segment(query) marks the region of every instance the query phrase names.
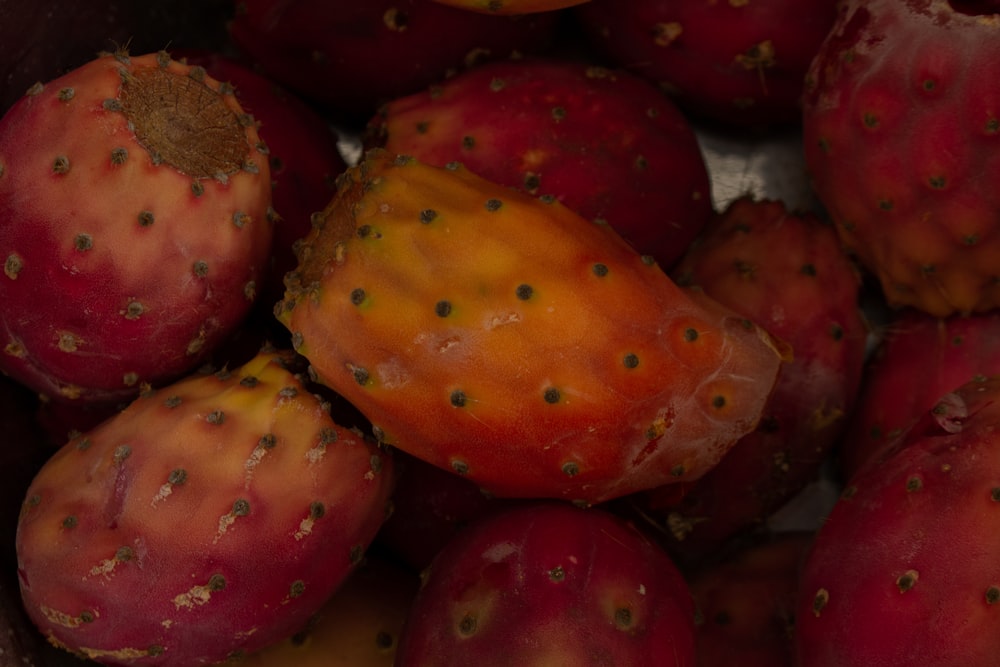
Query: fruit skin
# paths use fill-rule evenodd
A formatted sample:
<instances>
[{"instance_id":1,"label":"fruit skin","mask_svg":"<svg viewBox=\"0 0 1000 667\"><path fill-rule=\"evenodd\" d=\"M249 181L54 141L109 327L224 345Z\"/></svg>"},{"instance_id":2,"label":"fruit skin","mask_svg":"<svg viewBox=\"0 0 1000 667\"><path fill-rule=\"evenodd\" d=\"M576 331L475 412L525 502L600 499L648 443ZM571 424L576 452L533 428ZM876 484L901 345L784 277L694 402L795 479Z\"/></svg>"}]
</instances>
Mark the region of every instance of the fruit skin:
<instances>
[{"instance_id":1,"label":"fruit skin","mask_svg":"<svg viewBox=\"0 0 1000 667\"><path fill-rule=\"evenodd\" d=\"M728 667L735 664L745 667L792 667L794 619L801 562L813 539L813 532L797 532L775 533L746 545L722 561L697 570L688 576L688 582L698 611L695 635L698 667Z\"/></svg>"},{"instance_id":2,"label":"fruit skin","mask_svg":"<svg viewBox=\"0 0 1000 667\"><path fill-rule=\"evenodd\" d=\"M791 346L793 358L783 363L759 424L730 449L716 467L694 482L653 489L632 499L645 516L664 528L665 547L681 562L700 562L717 554L730 541L765 527L768 517L819 476L822 467L846 431L860 391L869 331L859 300L861 282L858 270L842 249L835 231L814 213L789 211L781 200L756 200L746 196L734 201L717 215L670 274L680 285L701 287L709 296L751 320Z\"/></svg>"},{"instance_id":3,"label":"fruit skin","mask_svg":"<svg viewBox=\"0 0 1000 667\"><path fill-rule=\"evenodd\" d=\"M592 0L573 9L590 44L612 62L649 79L674 98L691 115L731 127L763 129L800 122L804 74L836 17L836 0L755 0L751 1L657 0Z\"/></svg>"},{"instance_id":4,"label":"fruit skin","mask_svg":"<svg viewBox=\"0 0 1000 667\"><path fill-rule=\"evenodd\" d=\"M483 64L440 82L427 90L387 102L368 126L367 146L380 146L392 153L409 155L439 167L455 160L484 178L537 195L553 196L586 219L606 221L641 253L653 256L664 269L672 266L713 214L708 172L694 129L679 109L654 86L627 71L598 67L576 60L549 58L527 58Z\"/></svg>"},{"instance_id":5,"label":"fruit skin","mask_svg":"<svg viewBox=\"0 0 1000 667\"><path fill-rule=\"evenodd\" d=\"M144 394L118 415L69 442L46 462L27 489L17 533L18 571L25 610L51 643L107 665L206 665L261 648L296 633L354 569L384 518L394 478L392 459L356 433L340 427L330 417L326 406L291 369L295 358L290 352L266 350L242 367L205 376L195 375L162 389Z\"/></svg>"},{"instance_id":6,"label":"fruit skin","mask_svg":"<svg viewBox=\"0 0 1000 667\"><path fill-rule=\"evenodd\" d=\"M494 16L450 7L428 0L377 0L361 3L351 0L242 0L230 25L231 38L241 52L268 75L342 122L366 121L384 101L420 90L451 74L488 60L547 51L553 45L559 13L545 12L522 16Z\"/></svg>"},{"instance_id":7,"label":"fruit skin","mask_svg":"<svg viewBox=\"0 0 1000 667\"><path fill-rule=\"evenodd\" d=\"M405 624L397 656L397 666L478 665L489 667L532 665L622 665L667 667L694 666L694 604L687 583L666 554L620 517L597 508L583 509L557 501L539 501L489 515L462 531L436 557L427 571Z\"/></svg>"},{"instance_id":8,"label":"fruit skin","mask_svg":"<svg viewBox=\"0 0 1000 667\"><path fill-rule=\"evenodd\" d=\"M304 628L291 637L247 656L237 664L247 667L393 667L402 630L420 583L419 576L385 557L369 554L311 619Z\"/></svg>"},{"instance_id":9,"label":"fruit skin","mask_svg":"<svg viewBox=\"0 0 1000 667\"><path fill-rule=\"evenodd\" d=\"M638 254L608 226L590 223L555 201L546 202L486 180L457 165L442 169L376 150L344 175L340 190L301 247L299 269L288 276L286 300L276 312L320 382L345 397L370 420L379 439L428 462L463 475L493 495L507 497L558 497L589 504L673 481L693 480L706 472L738 438L755 427L782 360L777 345L766 332L696 291L679 288L652 262Z\"/></svg>"},{"instance_id":10,"label":"fruit skin","mask_svg":"<svg viewBox=\"0 0 1000 667\"><path fill-rule=\"evenodd\" d=\"M322 210L335 192L335 179L348 167L338 149L338 134L324 117L301 99L246 63L234 57L210 50L185 50L172 52L173 56L189 64L204 67L209 76L234 86L236 96L242 106L253 115L260 137L267 144L272 186L272 205L278 216L274 226L274 236L268 272L259 288L259 296L256 302L269 316L275 302L282 298L284 291L283 276L296 267L297 261L293 249L294 243L307 235L311 228L311 217L314 212Z\"/></svg>"},{"instance_id":11,"label":"fruit skin","mask_svg":"<svg viewBox=\"0 0 1000 667\"><path fill-rule=\"evenodd\" d=\"M994 183L998 174L1000 43L1000 15L964 13L958 4L940 0L851 1L843 3L836 25L819 50L809 72L804 100L803 131L806 162L815 190L846 245L879 281L889 306L912 306L939 317L985 311L1000 305L996 266L1000 260L1000 244L996 221L1000 203Z\"/></svg>"},{"instance_id":12,"label":"fruit skin","mask_svg":"<svg viewBox=\"0 0 1000 667\"><path fill-rule=\"evenodd\" d=\"M433 0L441 4L462 9L489 14L502 15L515 15L539 12L555 11L580 4L591 0Z\"/></svg>"},{"instance_id":13,"label":"fruit skin","mask_svg":"<svg viewBox=\"0 0 1000 667\"><path fill-rule=\"evenodd\" d=\"M897 312L886 325L873 355L867 364L861 393L847 432L837 452L837 463L842 477L849 480L868 460L882 457L899 435L907 430L947 392L976 378L1000 374L1000 311L965 316L938 317L910 308Z\"/></svg>"},{"instance_id":14,"label":"fruit skin","mask_svg":"<svg viewBox=\"0 0 1000 667\"><path fill-rule=\"evenodd\" d=\"M999 646L995 605L1000 595L996 564L998 546L994 526L1000 512L998 426L1000 419L1000 379L995 376L967 383L947 394L895 443L893 455L870 463L854 476L820 527L804 563L796 609L796 655L800 667L896 666L925 665L932 667L994 664Z\"/></svg>"},{"instance_id":15,"label":"fruit skin","mask_svg":"<svg viewBox=\"0 0 1000 667\"><path fill-rule=\"evenodd\" d=\"M215 80L160 53L134 56L118 52L104 55L25 95L0 121L0 258L5 264L0 280L0 369L52 400L113 403L134 398L143 384L164 384L196 368L250 311L272 242L270 175L265 146L235 97ZM181 102L158 106L158 87L168 86Z\"/></svg>"}]
</instances>

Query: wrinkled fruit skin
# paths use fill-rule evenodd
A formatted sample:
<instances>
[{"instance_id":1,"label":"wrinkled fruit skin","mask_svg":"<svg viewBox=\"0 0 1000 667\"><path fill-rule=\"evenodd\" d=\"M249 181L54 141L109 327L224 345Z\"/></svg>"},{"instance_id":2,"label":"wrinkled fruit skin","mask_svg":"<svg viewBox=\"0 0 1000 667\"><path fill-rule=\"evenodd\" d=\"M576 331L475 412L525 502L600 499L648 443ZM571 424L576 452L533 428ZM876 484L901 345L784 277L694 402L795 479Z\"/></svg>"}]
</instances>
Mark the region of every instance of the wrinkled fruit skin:
<instances>
[{"instance_id":1,"label":"wrinkled fruit skin","mask_svg":"<svg viewBox=\"0 0 1000 667\"><path fill-rule=\"evenodd\" d=\"M890 322L866 368L862 390L846 434L838 450L838 465L843 478L848 479L869 460L878 458L891 449L893 442L936 404L942 395L976 378L1000 374L1000 311L939 319L913 308L897 312Z\"/></svg>"},{"instance_id":2,"label":"wrinkled fruit skin","mask_svg":"<svg viewBox=\"0 0 1000 667\"><path fill-rule=\"evenodd\" d=\"M487 63L444 80L428 90L388 102L368 125L369 143L440 167L456 160L481 177L537 195L554 197L584 218L609 224L641 253L653 256L665 270L673 265L713 214L708 172L693 127L679 109L652 84L624 70L614 70L566 60L529 58Z\"/></svg>"},{"instance_id":3,"label":"wrinkled fruit skin","mask_svg":"<svg viewBox=\"0 0 1000 667\"><path fill-rule=\"evenodd\" d=\"M345 174L340 191L301 248L299 269L288 277L285 303L275 313L290 331L297 350L308 359L318 381L345 397L370 419L378 439L435 465L460 473L495 496L560 497L588 504L672 481L698 478L714 465L739 437L755 427L782 360L771 336L695 290L684 291L607 227L588 222L557 202L545 202L480 178L462 167L440 168L378 151Z\"/></svg>"},{"instance_id":4,"label":"wrinkled fruit skin","mask_svg":"<svg viewBox=\"0 0 1000 667\"><path fill-rule=\"evenodd\" d=\"M268 75L337 118L364 122L379 105L393 98L412 93L482 61L547 51L554 39L558 13L544 12L521 16L492 15L455 8L427 0L373 0L362 3L352 0L244 0L229 26L233 43Z\"/></svg>"},{"instance_id":5,"label":"wrinkled fruit skin","mask_svg":"<svg viewBox=\"0 0 1000 667\"><path fill-rule=\"evenodd\" d=\"M264 351L241 368L209 375L196 375L140 397L122 412L65 445L41 468L27 491L17 531L18 570L24 607L41 632L55 645L107 665L193 666L215 663L274 643L301 629L356 566L383 520L394 480L392 460L359 435L335 424L323 404L286 366L292 354Z\"/></svg>"},{"instance_id":6,"label":"wrinkled fruit skin","mask_svg":"<svg viewBox=\"0 0 1000 667\"><path fill-rule=\"evenodd\" d=\"M800 121L804 74L836 17L835 0L767 0L712 2L701 0L589 0L573 10L593 46L613 61L658 85L692 115L736 128L790 126Z\"/></svg>"},{"instance_id":7,"label":"wrinkled fruit skin","mask_svg":"<svg viewBox=\"0 0 1000 667\"><path fill-rule=\"evenodd\" d=\"M963 13L944 0L881 0L862 2L852 0L842 5L837 23L820 49L808 75L803 117L804 156L817 194L846 245L877 278L889 306L912 306L938 317L984 311L1000 305L998 212L1000 195L995 185L1000 169L1000 14Z\"/></svg>"},{"instance_id":8,"label":"wrinkled fruit skin","mask_svg":"<svg viewBox=\"0 0 1000 667\"><path fill-rule=\"evenodd\" d=\"M266 150L252 122L233 95L213 79L160 53L134 57L118 53L102 56L45 85L33 88L0 121L0 259L5 267L0 278L0 370L54 400L110 403L135 398L143 384L159 385L176 379L199 365L249 312L265 267L272 240L270 176Z\"/></svg>"},{"instance_id":9,"label":"wrinkled fruit skin","mask_svg":"<svg viewBox=\"0 0 1000 667\"><path fill-rule=\"evenodd\" d=\"M966 383L946 396L894 444L894 454L864 466L853 478L821 526L804 563L796 612L796 654L800 667L907 667L918 664L935 667L994 664L1000 645L996 607L1000 594L996 557L999 547L994 528L1000 516L998 425L1000 421L1000 379L995 376Z\"/></svg>"},{"instance_id":10,"label":"wrinkled fruit skin","mask_svg":"<svg viewBox=\"0 0 1000 667\"><path fill-rule=\"evenodd\" d=\"M638 667L694 666L694 606L689 588L669 557L630 525L614 515L596 508L582 509L563 503L543 501L493 514L463 530L443 549L423 576L423 582L404 627L397 658L398 667L430 667L450 665L480 665L484 667L627 665Z\"/></svg>"},{"instance_id":11,"label":"wrinkled fruit skin","mask_svg":"<svg viewBox=\"0 0 1000 667\"><path fill-rule=\"evenodd\" d=\"M859 305L860 275L842 249L835 232L814 214L789 212L781 201L738 198L713 220L671 273L679 284L701 287L709 296L753 321L792 347L792 358L784 363L757 428L739 441L710 472L693 483L655 489L635 499L647 517L656 517L666 529L665 545L681 562L697 562L713 554L734 537L764 527L768 517L818 477L822 466L846 430L860 390L868 339L868 326Z\"/></svg>"}]
</instances>

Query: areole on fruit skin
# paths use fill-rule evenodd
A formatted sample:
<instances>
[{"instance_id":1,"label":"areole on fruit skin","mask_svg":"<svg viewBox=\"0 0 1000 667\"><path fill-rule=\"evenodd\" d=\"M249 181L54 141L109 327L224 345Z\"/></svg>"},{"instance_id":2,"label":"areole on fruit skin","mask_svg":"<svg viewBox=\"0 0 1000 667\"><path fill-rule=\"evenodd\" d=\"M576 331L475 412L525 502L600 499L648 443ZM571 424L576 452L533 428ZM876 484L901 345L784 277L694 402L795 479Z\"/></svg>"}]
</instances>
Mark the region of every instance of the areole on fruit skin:
<instances>
[{"instance_id":1,"label":"areole on fruit skin","mask_svg":"<svg viewBox=\"0 0 1000 667\"><path fill-rule=\"evenodd\" d=\"M172 60L166 52L135 57L122 52L104 55L47 84L37 84L0 120L0 253L4 266L0 289L5 306L0 322L0 369L55 400L106 401L135 397L141 385L173 379L196 366L248 311L264 268L273 233L268 160L252 118L241 108L230 87L207 76L204 71Z\"/></svg>"}]
</instances>

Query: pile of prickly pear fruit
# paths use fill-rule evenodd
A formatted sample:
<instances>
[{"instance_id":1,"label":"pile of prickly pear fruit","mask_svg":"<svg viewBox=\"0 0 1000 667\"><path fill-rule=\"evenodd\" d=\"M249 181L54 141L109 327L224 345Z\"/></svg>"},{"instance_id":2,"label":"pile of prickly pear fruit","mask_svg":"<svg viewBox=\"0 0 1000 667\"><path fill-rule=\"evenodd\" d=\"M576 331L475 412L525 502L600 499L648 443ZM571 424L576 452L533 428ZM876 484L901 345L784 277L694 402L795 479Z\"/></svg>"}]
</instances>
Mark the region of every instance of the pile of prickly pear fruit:
<instances>
[{"instance_id":1,"label":"pile of prickly pear fruit","mask_svg":"<svg viewBox=\"0 0 1000 667\"><path fill-rule=\"evenodd\" d=\"M127 3L0 3L0 422L7 436L0 452L0 665L458 667L716 667L992 666L1000 653L1000 551L990 526L1000 507L1000 270L1000 144L1000 5L994 0L375 0L153 0L140 12Z\"/></svg>"}]
</instances>

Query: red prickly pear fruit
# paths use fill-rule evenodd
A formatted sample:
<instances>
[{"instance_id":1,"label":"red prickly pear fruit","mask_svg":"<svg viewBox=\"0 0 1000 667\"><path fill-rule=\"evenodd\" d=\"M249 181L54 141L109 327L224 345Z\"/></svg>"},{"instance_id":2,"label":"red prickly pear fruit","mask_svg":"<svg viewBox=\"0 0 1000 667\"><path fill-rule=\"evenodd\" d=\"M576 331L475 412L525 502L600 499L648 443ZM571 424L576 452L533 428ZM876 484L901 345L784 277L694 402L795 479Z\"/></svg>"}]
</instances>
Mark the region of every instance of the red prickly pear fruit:
<instances>
[{"instance_id":1,"label":"red prickly pear fruit","mask_svg":"<svg viewBox=\"0 0 1000 667\"><path fill-rule=\"evenodd\" d=\"M103 55L53 81L35 87L0 119L0 259L5 267L0 279L0 370L53 400L112 403L134 399L143 385L163 385L195 369L240 324L250 310L266 265L272 239L270 174L265 148L251 119L225 85L161 53L134 56L121 52Z\"/></svg>"},{"instance_id":2,"label":"red prickly pear fruit","mask_svg":"<svg viewBox=\"0 0 1000 667\"><path fill-rule=\"evenodd\" d=\"M292 353L263 351L243 367L207 375L196 375L140 396L122 412L67 443L42 466L26 492L17 531L18 571L24 605L31 619L53 644L106 665L193 665L214 663L263 648L296 633L351 573L384 520L394 478L392 460L359 435L334 423L326 406L292 370Z\"/></svg>"},{"instance_id":3,"label":"red prickly pear fruit","mask_svg":"<svg viewBox=\"0 0 1000 667\"><path fill-rule=\"evenodd\" d=\"M278 216L274 226L274 238L268 273L259 289L258 304L269 316L275 302L284 295L283 276L297 265L292 245L311 231L311 214L323 209L335 192L335 180L347 167L338 147L338 134L321 114L296 95L243 61L215 51L199 50L172 51L174 57L190 65L203 67L209 76L232 85L242 106L253 115L260 136L267 146L273 190L272 205Z\"/></svg>"},{"instance_id":4,"label":"red prickly pear fruit","mask_svg":"<svg viewBox=\"0 0 1000 667\"><path fill-rule=\"evenodd\" d=\"M245 667L393 667L400 636L420 582L419 576L384 557L369 554L311 619L304 628L291 637L247 656L237 664Z\"/></svg>"},{"instance_id":5,"label":"red prickly pear fruit","mask_svg":"<svg viewBox=\"0 0 1000 667\"><path fill-rule=\"evenodd\" d=\"M997 144L1000 138L1000 8L994 3L941 0L850 0L840 3L837 21L820 47L807 75L802 118L804 157L814 189L846 246L879 283L886 302L893 307L911 306L938 317L988 311L1000 306L1000 286L996 268L1000 260L1000 193L994 184L1000 176Z\"/></svg>"},{"instance_id":6,"label":"red prickly pear fruit","mask_svg":"<svg viewBox=\"0 0 1000 667\"><path fill-rule=\"evenodd\" d=\"M790 212L781 201L744 198L735 200L713 220L671 273L678 284L701 287L709 296L751 320L791 346L792 358L783 364L758 426L729 450L717 466L693 483L656 488L632 500L664 528L665 547L681 562L700 561L718 551L728 541L765 527L768 517L819 477L822 467L845 433L859 392L868 342L868 326L859 302L861 282L858 270L842 249L835 231L810 212Z\"/></svg>"},{"instance_id":7,"label":"red prickly pear fruit","mask_svg":"<svg viewBox=\"0 0 1000 667\"><path fill-rule=\"evenodd\" d=\"M711 2L700 0L591 0L573 10L590 44L613 61L658 85L693 117L730 126L762 128L796 125L800 120L804 77L820 44L832 26L837 15L835 0L767 0Z\"/></svg>"},{"instance_id":8,"label":"red prickly pear fruit","mask_svg":"<svg viewBox=\"0 0 1000 667\"><path fill-rule=\"evenodd\" d=\"M699 667L793 667L794 614L797 599L799 572L803 558L813 539L812 532L784 532L747 544L721 561L700 569L689 575L688 580L697 609L696 646Z\"/></svg>"},{"instance_id":9,"label":"red prickly pear fruit","mask_svg":"<svg viewBox=\"0 0 1000 667\"><path fill-rule=\"evenodd\" d=\"M237 47L266 74L339 120L363 122L385 101L420 90L453 73L492 60L547 51L555 41L559 12L544 12L521 16L496 16L463 10L426 0L373 0L362 3L351 0L242 0L230 25L230 34Z\"/></svg>"},{"instance_id":10,"label":"red prickly pear fruit","mask_svg":"<svg viewBox=\"0 0 1000 667\"><path fill-rule=\"evenodd\" d=\"M694 604L688 585L667 554L620 517L599 508L584 509L556 501L537 501L491 514L464 529L440 552L422 576L422 583L404 627L397 655L398 667L430 667L461 664L500 667L531 665L627 665L634 667L694 666Z\"/></svg>"},{"instance_id":11,"label":"red prickly pear fruit","mask_svg":"<svg viewBox=\"0 0 1000 667\"><path fill-rule=\"evenodd\" d=\"M886 326L873 355L866 367L861 393L848 430L837 451L839 471L848 480L870 460L876 460L889 450L895 439L909 428L947 392L976 378L1000 374L1000 312L938 318L909 307L895 313Z\"/></svg>"},{"instance_id":12,"label":"red prickly pear fruit","mask_svg":"<svg viewBox=\"0 0 1000 667\"><path fill-rule=\"evenodd\" d=\"M663 484L697 478L713 467L736 440L755 428L783 358L774 340L763 330L697 291L679 288L653 261L640 255L608 226L592 224L557 202L542 200L486 180L459 166L441 168L376 150L345 174L337 194L301 247L300 267L288 277L286 300L276 311L318 380L352 402L371 422L379 440L468 479L497 497L556 497L590 504Z\"/></svg>"},{"instance_id":13,"label":"red prickly pear fruit","mask_svg":"<svg viewBox=\"0 0 1000 667\"><path fill-rule=\"evenodd\" d=\"M529 58L487 63L444 80L425 91L388 102L368 124L366 143L440 167L456 160L481 177L536 195L554 197L587 220L609 224L641 253L653 256L664 269L672 266L713 214L709 177L695 131L681 111L654 86L627 71L607 69L569 60Z\"/></svg>"},{"instance_id":14,"label":"red prickly pear fruit","mask_svg":"<svg viewBox=\"0 0 1000 667\"><path fill-rule=\"evenodd\" d=\"M892 453L866 466L854 475L821 525L804 561L795 616L796 664L805 667L884 667L992 665L1000 648L996 608L1000 595L997 555L1000 545L994 528L1000 515L1000 378L993 376L969 382L946 394L894 443Z\"/></svg>"}]
</instances>

